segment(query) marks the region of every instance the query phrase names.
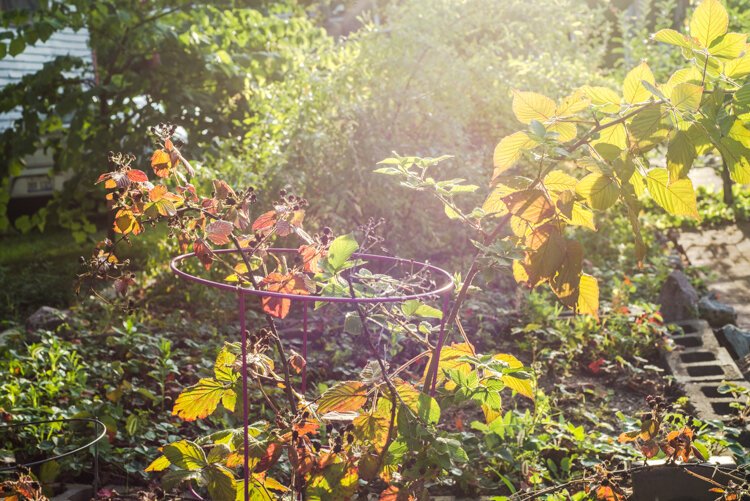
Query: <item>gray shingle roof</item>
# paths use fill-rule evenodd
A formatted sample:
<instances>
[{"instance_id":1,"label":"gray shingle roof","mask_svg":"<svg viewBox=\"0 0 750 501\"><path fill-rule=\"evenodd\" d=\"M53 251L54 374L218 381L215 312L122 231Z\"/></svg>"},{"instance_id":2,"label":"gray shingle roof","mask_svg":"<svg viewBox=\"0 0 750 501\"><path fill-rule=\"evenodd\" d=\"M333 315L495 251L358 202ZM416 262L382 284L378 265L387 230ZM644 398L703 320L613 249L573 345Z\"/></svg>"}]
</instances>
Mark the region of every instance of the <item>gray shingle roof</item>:
<instances>
[{"instance_id":1,"label":"gray shingle roof","mask_svg":"<svg viewBox=\"0 0 750 501\"><path fill-rule=\"evenodd\" d=\"M0 88L19 81L24 76L41 70L44 64L53 60L59 56L68 55L81 58L88 63L92 63L92 54L88 44L89 40L89 34L87 30L83 29L76 32L71 29L67 28L53 34L46 42L36 44L28 47L21 53L14 57L7 54L0 62ZM0 115L0 132L12 126L13 122L21 116L20 110L7 113Z\"/></svg>"}]
</instances>

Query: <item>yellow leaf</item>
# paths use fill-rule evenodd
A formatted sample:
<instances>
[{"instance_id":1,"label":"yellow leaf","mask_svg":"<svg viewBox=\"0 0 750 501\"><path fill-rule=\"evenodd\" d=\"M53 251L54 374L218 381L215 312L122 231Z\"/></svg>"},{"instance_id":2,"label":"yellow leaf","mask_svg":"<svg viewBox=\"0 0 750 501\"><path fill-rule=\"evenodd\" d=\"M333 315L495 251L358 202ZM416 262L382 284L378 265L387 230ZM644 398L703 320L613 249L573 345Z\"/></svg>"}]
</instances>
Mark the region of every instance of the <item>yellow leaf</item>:
<instances>
[{"instance_id":1,"label":"yellow leaf","mask_svg":"<svg viewBox=\"0 0 750 501\"><path fill-rule=\"evenodd\" d=\"M558 117L570 116L578 113L586 109L591 104L589 99L585 92L581 89L579 89L572 94L562 99L556 110L555 115Z\"/></svg>"},{"instance_id":2,"label":"yellow leaf","mask_svg":"<svg viewBox=\"0 0 750 501\"><path fill-rule=\"evenodd\" d=\"M690 180L686 178L675 180L670 185L667 170L662 168L655 168L648 172L646 179L648 190L655 202L671 214L692 217L698 220L699 216L697 209L696 195Z\"/></svg>"},{"instance_id":3,"label":"yellow leaf","mask_svg":"<svg viewBox=\"0 0 750 501\"><path fill-rule=\"evenodd\" d=\"M534 401L534 395L533 380L530 378L523 379L515 377L511 374L506 374L501 377L501 379L505 385L520 394Z\"/></svg>"},{"instance_id":4,"label":"yellow leaf","mask_svg":"<svg viewBox=\"0 0 750 501\"><path fill-rule=\"evenodd\" d=\"M747 38L747 34L732 33L728 33L713 42L709 48L709 52L715 57L730 60L737 58L746 50Z\"/></svg>"},{"instance_id":5,"label":"yellow leaf","mask_svg":"<svg viewBox=\"0 0 750 501\"><path fill-rule=\"evenodd\" d=\"M170 466L171 463L167 457L163 455L161 455L152 462L149 465L145 470L147 472L155 472L162 471Z\"/></svg>"},{"instance_id":6,"label":"yellow leaf","mask_svg":"<svg viewBox=\"0 0 750 501\"><path fill-rule=\"evenodd\" d=\"M556 192L560 192L568 190L574 190L579 180L560 170L552 170L544 177L543 184L548 191Z\"/></svg>"},{"instance_id":7,"label":"yellow leaf","mask_svg":"<svg viewBox=\"0 0 750 501\"><path fill-rule=\"evenodd\" d=\"M186 389L178 396L173 409L172 414L177 416L187 421L192 421L198 419L203 419L214 412L220 401L228 410L233 411L236 398L236 394L233 390L223 383L209 378L205 378L200 380L197 384Z\"/></svg>"},{"instance_id":8,"label":"yellow leaf","mask_svg":"<svg viewBox=\"0 0 750 501\"><path fill-rule=\"evenodd\" d=\"M654 77L649 67L645 62L641 62L638 66L632 69L625 78L623 84L623 95L626 103L631 104L643 102L650 99L651 94L642 83L643 80L655 86Z\"/></svg>"},{"instance_id":9,"label":"yellow leaf","mask_svg":"<svg viewBox=\"0 0 750 501\"><path fill-rule=\"evenodd\" d=\"M750 52L747 52L745 55L739 58L729 61L725 64L723 73L728 77L734 79L742 78L750 74Z\"/></svg>"},{"instance_id":10,"label":"yellow leaf","mask_svg":"<svg viewBox=\"0 0 750 501\"><path fill-rule=\"evenodd\" d=\"M494 171L492 176L493 180L515 164L521 158L523 151L531 149L538 144L535 140L531 139L526 132L520 131L505 137L499 142L494 151L493 157Z\"/></svg>"},{"instance_id":11,"label":"yellow leaf","mask_svg":"<svg viewBox=\"0 0 750 501\"><path fill-rule=\"evenodd\" d=\"M455 343L444 347L441 351L438 362L437 385L439 385L441 381L445 380L445 372L465 368L471 368L468 362L459 360L461 358L474 355L474 348L470 344L464 343ZM424 382L431 365L432 356L430 356L426 365L422 380Z\"/></svg>"},{"instance_id":12,"label":"yellow leaf","mask_svg":"<svg viewBox=\"0 0 750 501\"><path fill-rule=\"evenodd\" d=\"M367 389L364 383L357 381L345 381L336 384L325 392L319 399L317 412L322 415L331 412L357 411L367 402Z\"/></svg>"},{"instance_id":13,"label":"yellow leaf","mask_svg":"<svg viewBox=\"0 0 750 501\"><path fill-rule=\"evenodd\" d=\"M528 282L529 278L527 271L522 262L518 260L514 260L512 264L512 269L513 275L517 283L524 283Z\"/></svg>"},{"instance_id":14,"label":"yellow leaf","mask_svg":"<svg viewBox=\"0 0 750 501\"><path fill-rule=\"evenodd\" d=\"M689 38L675 30L671 29L662 29L652 36L653 40L689 49L693 46Z\"/></svg>"},{"instance_id":15,"label":"yellow leaf","mask_svg":"<svg viewBox=\"0 0 750 501\"><path fill-rule=\"evenodd\" d=\"M670 100L673 106L679 110L693 112L697 111L700 105L703 91L703 87L690 83L679 83L671 90Z\"/></svg>"},{"instance_id":16,"label":"yellow leaf","mask_svg":"<svg viewBox=\"0 0 750 501\"><path fill-rule=\"evenodd\" d=\"M580 280L578 288L579 292L576 307L577 313L591 315L598 319L599 299L599 289L597 279L590 275L586 274L582 274Z\"/></svg>"},{"instance_id":17,"label":"yellow leaf","mask_svg":"<svg viewBox=\"0 0 750 501\"><path fill-rule=\"evenodd\" d=\"M718 0L703 0L694 11L690 21L690 35L696 39L704 48L708 48L712 42L726 33L728 26L728 16L726 10Z\"/></svg>"},{"instance_id":18,"label":"yellow leaf","mask_svg":"<svg viewBox=\"0 0 750 501\"><path fill-rule=\"evenodd\" d=\"M514 369L523 367L523 363L514 356L510 354L495 354L492 359L500 360L508 364L509 368Z\"/></svg>"},{"instance_id":19,"label":"yellow leaf","mask_svg":"<svg viewBox=\"0 0 750 501\"><path fill-rule=\"evenodd\" d=\"M661 87L662 92L668 97L671 97L672 90L679 84L684 83L692 83L698 85L700 85L702 81L702 73L694 66L690 66L690 67L677 70L672 74L666 84Z\"/></svg>"},{"instance_id":20,"label":"yellow leaf","mask_svg":"<svg viewBox=\"0 0 750 501\"><path fill-rule=\"evenodd\" d=\"M606 113L617 113L620 109L621 97L613 90L607 87L585 86L580 89L590 98L592 105L599 107L600 110Z\"/></svg>"},{"instance_id":21,"label":"yellow leaf","mask_svg":"<svg viewBox=\"0 0 750 501\"><path fill-rule=\"evenodd\" d=\"M592 208L599 210L605 210L612 206L617 200L619 195L619 187L614 179L608 176L601 174L593 173L588 175L578 182L576 189L577 194L584 198Z\"/></svg>"},{"instance_id":22,"label":"yellow leaf","mask_svg":"<svg viewBox=\"0 0 750 501\"><path fill-rule=\"evenodd\" d=\"M594 221L594 213L579 202L574 202L571 212L571 217L565 217L566 222L572 225L584 227L596 232L596 227Z\"/></svg>"},{"instance_id":23,"label":"yellow leaf","mask_svg":"<svg viewBox=\"0 0 750 501\"><path fill-rule=\"evenodd\" d=\"M525 124L529 124L533 120L543 122L552 118L555 116L556 105L552 99L538 93L517 91L513 90L513 97L512 108L515 115L519 121Z\"/></svg>"},{"instance_id":24,"label":"yellow leaf","mask_svg":"<svg viewBox=\"0 0 750 501\"><path fill-rule=\"evenodd\" d=\"M606 144L611 145L621 150L627 149L627 132L624 125L621 123L617 123L617 124L609 126L599 132L599 137L591 141L591 145L595 147L600 144ZM609 122L605 121L601 125L606 126Z\"/></svg>"},{"instance_id":25,"label":"yellow leaf","mask_svg":"<svg viewBox=\"0 0 750 501\"><path fill-rule=\"evenodd\" d=\"M574 123L569 122L557 121L546 127L547 132L554 132L558 134L557 141L561 143L565 143L574 139L577 135L577 129Z\"/></svg>"}]
</instances>

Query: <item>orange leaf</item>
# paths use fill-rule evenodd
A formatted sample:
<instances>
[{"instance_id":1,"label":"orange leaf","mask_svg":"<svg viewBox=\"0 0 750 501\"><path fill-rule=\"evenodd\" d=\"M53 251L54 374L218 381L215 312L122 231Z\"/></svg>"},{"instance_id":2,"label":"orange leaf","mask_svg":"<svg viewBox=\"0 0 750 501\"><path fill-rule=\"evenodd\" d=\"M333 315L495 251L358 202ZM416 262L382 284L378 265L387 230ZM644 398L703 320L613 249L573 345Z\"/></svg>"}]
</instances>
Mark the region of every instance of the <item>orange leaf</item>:
<instances>
[{"instance_id":1,"label":"orange leaf","mask_svg":"<svg viewBox=\"0 0 750 501\"><path fill-rule=\"evenodd\" d=\"M137 235L142 232L142 227L135 217L131 210L124 209L120 209L115 216L114 229L116 233Z\"/></svg>"},{"instance_id":2,"label":"orange leaf","mask_svg":"<svg viewBox=\"0 0 750 501\"><path fill-rule=\"evenodd\" d=\"M259 286L268 291L288 294L309 295L303 276L289 274L285 275L274 272L265 277ZM283 319L288 315L291 304L291 299L286 298L264 297L262 300L263 310L270 315Z\"/></svg>"},{"instance_id":3,"label":"orange leaf","mask_svg":"<svg viewBox=\"0 0 750 501\"><path fill-rule=\"evenodd\" d=\"M301 245L298 250L303 260L303 271L310 273L319 273L321 270L319 266L319 262L321 258L325 257L326 251L313 245Z\"/></svg>"},{"instance_id":4,"label":"orange leaf","mask_svg":"<svg viewBox=\"0 0 750 501\"><path fill-rule=\"evenodd\" d=\"M151 165L154 170L155 174L160 177L167 177L170 175L172 167L173 167L171 158L168 152L160 149L155 151L152 156L151 161Z\"/></svg>"}]
</instances>

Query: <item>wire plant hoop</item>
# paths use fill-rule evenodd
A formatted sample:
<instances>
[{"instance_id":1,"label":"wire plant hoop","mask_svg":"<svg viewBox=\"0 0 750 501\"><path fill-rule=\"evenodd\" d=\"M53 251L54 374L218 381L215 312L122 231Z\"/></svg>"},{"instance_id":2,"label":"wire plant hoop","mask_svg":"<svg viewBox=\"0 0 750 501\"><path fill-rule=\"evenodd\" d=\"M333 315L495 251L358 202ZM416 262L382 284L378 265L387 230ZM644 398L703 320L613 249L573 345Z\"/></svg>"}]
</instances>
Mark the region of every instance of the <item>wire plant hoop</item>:
<instances>
[{"instance_id":1,"label":"wire plant hoop","mask_svg":"<svg viewBox=\"0 0 750 501\"><path fill-rule=\"evenodd\" d=\"M64 458L70 456L80 453L94 446L94 479L93 484L94 492L98 491L99 479L99 475L98 452L97 443L105 437L107 432L106 425L101 421L95 418L60 418L62 419L43 420L27 422L9 423L0 425L0 431L22 428L40 425L59 423L83 423L94 424L97 428L95 437L87 443L67 452L43 459L15 465L0 467L0 474L10 472L16 471L20 468L28 468Z\"/></svg>"},{"instance_id":2,"label":"wire plant hoop","mask_svg":"<svg viewBox=\"0 0 750 501\"><path fill-rule=\"evenodd\" d=\"M247 339L246 296L281 299L303 303L303 336L302 357L307 359L308 329L308 311L311 303L336 303L350 305L399 303L411 300L431 300L436 297L442 298L441 305L442 316L440 321L438 341L434 349L426 380L431 382L430 388L423 388L434 395L439 356L445 340L446 322L452 292L455 286L452 275L445 270L431 264L397 257L364 253L355 253L350 257L370 263L378 263L394 266L406 266L428 271L437 276L440 283L430 290L415 293L386 295L375 297L352 297L305 295L274 292L223 283L194 275L180 269L180 264L197 255L193 252L180 255L172 259L170 267L174 273L184 280L231 293L236 294L238 299L237 308L240 326L242 350L242 365L241 370L243 394L244 460L244 500L249 501L249 446L248 442L249 420L248 408L249 404L247 376ZM288 248L268 248L267 254L296 254L299 250ZM219 249L212 252L216 254L231 254L248 252L252 249ZM305 363L301 376L301 388L303 394L306 390L307 375Z\"/></svg>"}]
</instances>

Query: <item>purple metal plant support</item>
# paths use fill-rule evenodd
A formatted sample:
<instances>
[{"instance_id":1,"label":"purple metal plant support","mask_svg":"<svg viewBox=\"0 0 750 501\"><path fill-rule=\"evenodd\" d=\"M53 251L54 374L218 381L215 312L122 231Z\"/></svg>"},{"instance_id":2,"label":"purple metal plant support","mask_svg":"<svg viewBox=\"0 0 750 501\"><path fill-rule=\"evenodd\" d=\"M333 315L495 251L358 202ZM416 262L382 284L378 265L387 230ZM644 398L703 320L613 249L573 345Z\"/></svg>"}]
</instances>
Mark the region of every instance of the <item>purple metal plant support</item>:
<instances>
[{"instance_id":1,"label":"purple metal plant support","mask_svg":"<svg viewBox=\"0 0 750 501\"><path fill-rule=\"evenodd\" d=\"M306 360L301 375L301 392L305 393L307 385L307 374L306 365L309 323L309 305L314 302L352 304L372 304L395 303L416 299L429 299L435 296L442 296L442 318L440 324L438 339L431 361L426 380L430 387L423 388L431 394L435 393L439 357L445 340L446 326L446 319L452 291L454 287L452 276L446 271L430 264L394 257L360 253L355 253L352 257L370 262L381 262L396 265L408 265L425 269L445 279L445 283L433 290L419 293L398 296L366 297L309 296L266 291L221 283L190 274L180 269L178 265L183 261L195 256L194 252L175 257L170 264L171 270L182 279L199 284L237 294L242 347L242 363L241 370L243 397L244 461L244 500L249 501L249 482L250 478L248 437L249 425L249 410L247 351L247 333L245 296L249 295L261 298L274 298L291 300L293 302L302 302L303 309L302 356ZM270 248L267 252L279 254L296 254L298 250L285 248ZM226 254L237 253L237 249L221 249L213 252L217 254Z\"/></svg>"}]
</instances>

